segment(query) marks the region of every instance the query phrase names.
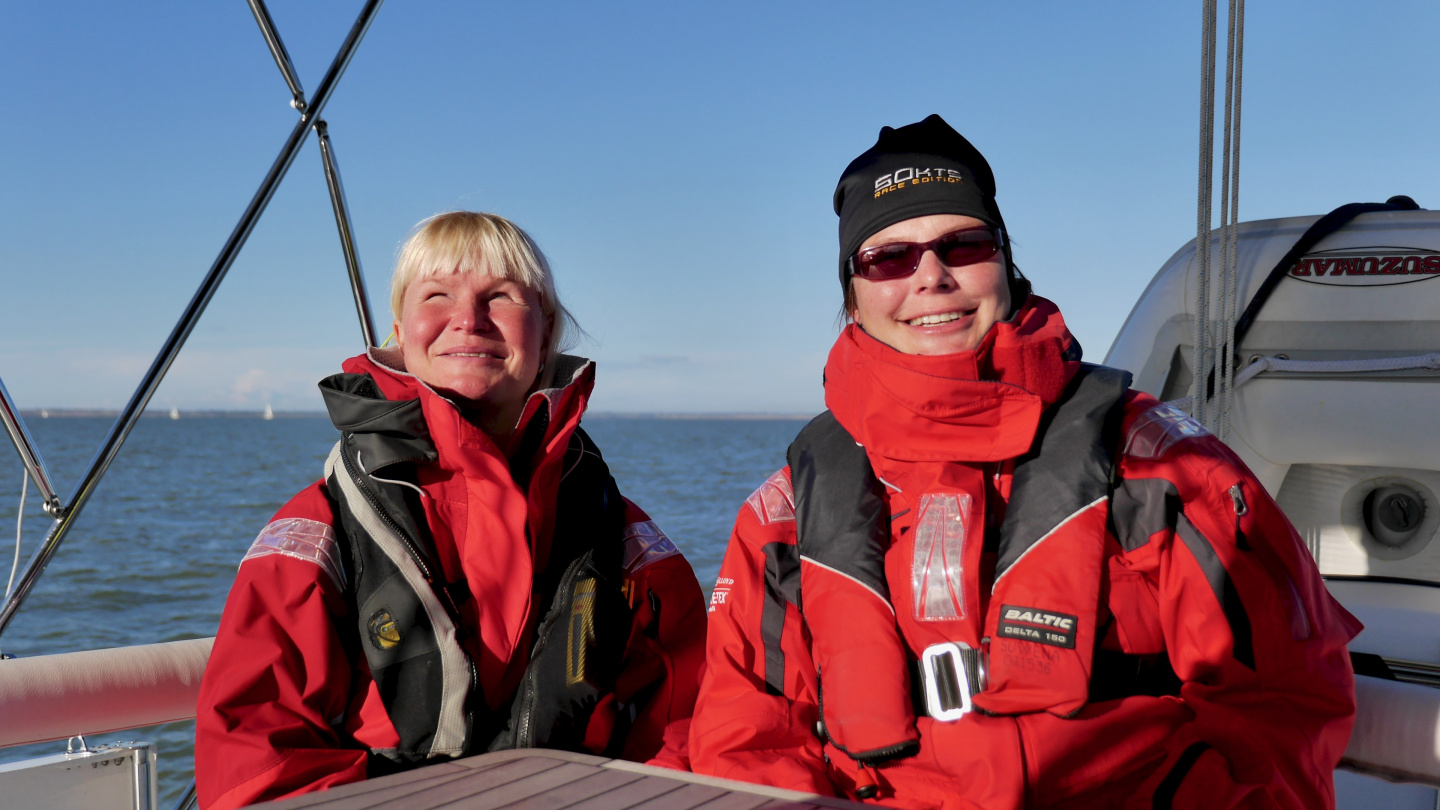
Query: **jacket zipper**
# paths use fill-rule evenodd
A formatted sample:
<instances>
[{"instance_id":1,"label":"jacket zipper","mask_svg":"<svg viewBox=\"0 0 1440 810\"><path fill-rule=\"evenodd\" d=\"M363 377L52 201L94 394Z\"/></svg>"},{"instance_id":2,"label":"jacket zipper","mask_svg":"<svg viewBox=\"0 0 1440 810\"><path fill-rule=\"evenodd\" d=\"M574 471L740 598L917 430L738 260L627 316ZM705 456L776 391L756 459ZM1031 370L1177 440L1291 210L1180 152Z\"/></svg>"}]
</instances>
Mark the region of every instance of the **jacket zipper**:
<instances>
[{"instance_id":1,"label":"jacket zipper","mask_svg":"<svg viewBox=\"0 0 1440 810\"><path fill-rule=\"evenodd\" d=\"M538 671L532 666L543 651L551 629L561 616L552 616L537 629L537 640L527 667L526 683L520 697L520 710L516 744L517 748L532 748L531 730L536 693L538 686ZM571 563L558 586L556 594L573 593L575 579L584 556Z\"/></svg>"},{"instance_id":2,"label":"jacket zipper","mask_svg":"<svg viewBox=\"0 0 1440 810\"><path fill-rule=\"evenodd\" d=\"M418 548L398 524L384 509L360 476L356 474L348 453L341 452L345 465L345 469L371 507L403 543L428 583L433 587L435 582L432 572ZM453 603L447 592L446 598Z\"/></svg>"}]
</instances>

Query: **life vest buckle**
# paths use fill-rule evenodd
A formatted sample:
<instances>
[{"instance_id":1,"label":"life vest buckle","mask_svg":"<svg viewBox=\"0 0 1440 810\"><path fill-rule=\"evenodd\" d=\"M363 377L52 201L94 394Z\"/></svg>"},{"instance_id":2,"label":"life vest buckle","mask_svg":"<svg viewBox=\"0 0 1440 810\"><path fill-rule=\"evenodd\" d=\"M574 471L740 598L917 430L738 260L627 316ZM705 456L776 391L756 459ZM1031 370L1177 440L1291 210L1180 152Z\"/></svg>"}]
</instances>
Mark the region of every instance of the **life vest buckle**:
<instances>
[{"instance_id":1,"label":"life vest buckle","mask_svg":"<svg viewBox=\"0 0 1440 810\"><path fill-rule=\"evenodd\" d=\"M921 674L924 687L927 712L933 719L944 722L951 722L959 719L972 710L970 678L968 672L968 659L975 659L974 651L962 642L945 642L932 645L925 649L921 656ZM961 650L972 653L968 658Z\"/></svg>"}]
</instances>

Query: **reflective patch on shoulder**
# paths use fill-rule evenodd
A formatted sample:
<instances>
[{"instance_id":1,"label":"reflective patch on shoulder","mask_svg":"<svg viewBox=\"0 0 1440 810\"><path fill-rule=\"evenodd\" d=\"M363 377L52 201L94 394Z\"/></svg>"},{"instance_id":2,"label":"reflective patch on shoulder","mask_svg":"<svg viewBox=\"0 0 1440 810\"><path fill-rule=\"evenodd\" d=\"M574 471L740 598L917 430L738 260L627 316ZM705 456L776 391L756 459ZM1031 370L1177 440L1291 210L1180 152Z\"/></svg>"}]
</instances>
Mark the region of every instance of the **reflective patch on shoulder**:
<instances>
[{"instance_id":1,"label":"reflective patch on shoulder","mask_svg":"<svg viewBox=\"0 0 1440 810\"><path fill-rule=\"evenodd\" d=\"M273 521L265 526L242 559L241 564L249 560L277 554L304 561L319 566L339 589L345 589L345 579L334 532L331 526L321 522L300 518L290 518Z\"/></svg>"},{"instance_id":2,"label":"reflective patch on shoulder","mask_svg":"<svg viewBox=\"0 0 1440 810\"><path fill-rule=\"evenodd\" d=\"M632 574L659 560L680 554L679 550L653 520L628 524L623 535L623 564L626 571Z\"/></svg>"},{"instance_id":3,"label":"reflective patch on shoulder","mask_svg":"<svg viewBox=\"0 0 1440 810\"><path fill-rule=\"evenodd\" d=\"M746 502L754 512L762 525L773 523L794 521L794 497L791 483L783 469L774 474L747 498Z\"/></svg>"},{"instance_id":4,"label":"reflective patch on shoulder","mask_svg":"<svg viewBox=\"0 0 1440 810\"><path fill-rule=\"evenodd\" d=\"M1123 454L1131 457L1150 460L1161 458L1177 442L1184 439L1211 435L1206 429L1187 414L1167 403L1159 403L1140 415L1132 425L1126 438Z\"/></svg>"}]
</instances>

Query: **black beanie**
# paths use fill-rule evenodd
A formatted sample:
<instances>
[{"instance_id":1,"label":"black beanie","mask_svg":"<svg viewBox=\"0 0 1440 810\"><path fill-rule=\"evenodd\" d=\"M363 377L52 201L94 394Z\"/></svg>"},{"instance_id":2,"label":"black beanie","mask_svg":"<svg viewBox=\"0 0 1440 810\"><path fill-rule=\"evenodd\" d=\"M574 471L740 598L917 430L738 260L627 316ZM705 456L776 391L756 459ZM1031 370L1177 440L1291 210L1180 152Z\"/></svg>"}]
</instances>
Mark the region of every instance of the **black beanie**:
<instances>
[{"instance_id":1,"label":"black beanie","mask_svg":"<svg viewBox=\"0 0 1440 810\"><path fill-rule=\"evenodd\" d=\"M995 180L991 169L983 154L935 113L920 122L898 128L882 127L876 144L851 162L842 175L834 194L834 209L839 216L840 278L843 288L849 284L847 263L866 239L877 232L902 220L933 214L956 214L970 216L1004 230L1004 223L995 200ZM1014 276L1007 250L1007 273Z\"/></svg>"}]
</instances>

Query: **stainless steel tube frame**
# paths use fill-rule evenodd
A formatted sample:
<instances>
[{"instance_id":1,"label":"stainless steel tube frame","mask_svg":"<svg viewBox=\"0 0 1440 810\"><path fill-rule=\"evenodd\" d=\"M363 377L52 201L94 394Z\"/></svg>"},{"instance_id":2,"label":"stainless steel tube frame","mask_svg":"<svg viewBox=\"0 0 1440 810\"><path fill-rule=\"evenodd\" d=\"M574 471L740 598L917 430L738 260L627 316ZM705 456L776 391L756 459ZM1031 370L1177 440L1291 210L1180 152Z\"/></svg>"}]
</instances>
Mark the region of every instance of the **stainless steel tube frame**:
<instances>
[{"instance_id":1,"label":"stainless steel tube frame","mask_svg":"<svg viewBox=\"0 0 1440 810\"><path fill-rule=\"evenodd\" d=\"M172 810L189 810L197 806L198 799L195 781L193 777L186 789L172 806Z\"/></svg>"},{"instance_id":2,"label":"stainless steel tube frame","mask_svg":"<svg viewBox=\"0 0 1440 810\"><path fill-rule=\"evenodd\" d=\"M304 92L285 46L280 38L263 0L248 0L249 5L270 51L292 95L291 106L302 114L307 110Z\"/></svg>"},{"instance_id":3,"label":"stainless steel tube frame","mask_svg":"<svg viewBox=\"0 0 1440 810\"><path fill-rule=\"evenodd\" d=\"M367 348L377 345L375 329L370 310L367 292L353 236L353 230L341 179L325 121L319 120L314 124L323 162L325 175L346 265L365 344Z\"/></svg>"},{"instance_id":4,"label":"stainless steel tube frame","mask_svg":"<svg viewBox=\"0 0 1440 810\"><path fill-rule=\"evenodd\" d=\"M0 609L0 636L7 629L16 612L35 584L136 423L238 254L299 151L311 127L320 114L378 10L383 0L367 0L311 100L203 281L119 417L63 513L41 546L32 557L9 600Z\"/></svg>"},{"instance_id":5,"label":"stainless steel tube frame","mask_svg":"<svg viewBox=\"0 0 1440 810\"><path fill-rule=\"evenodd\" d=\"M35 483L42 496L46 512L55 517L59 517L62 507L50 479L49 473L21 416L2 380L0 380L0 421L4 422L5 428L20 455L27 473Z\"/></svg>"}]
</instances>

